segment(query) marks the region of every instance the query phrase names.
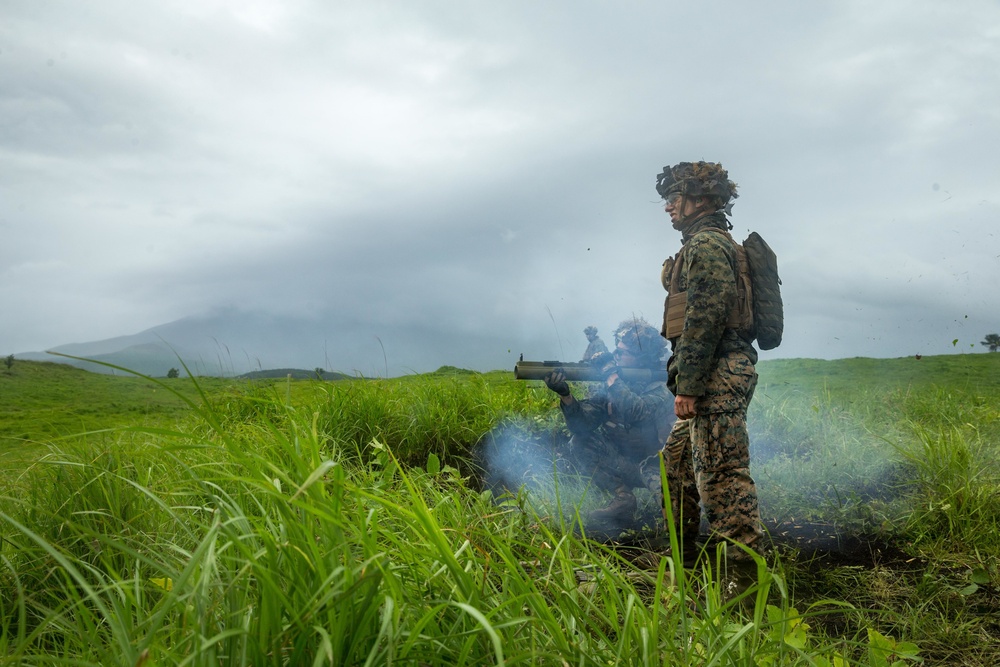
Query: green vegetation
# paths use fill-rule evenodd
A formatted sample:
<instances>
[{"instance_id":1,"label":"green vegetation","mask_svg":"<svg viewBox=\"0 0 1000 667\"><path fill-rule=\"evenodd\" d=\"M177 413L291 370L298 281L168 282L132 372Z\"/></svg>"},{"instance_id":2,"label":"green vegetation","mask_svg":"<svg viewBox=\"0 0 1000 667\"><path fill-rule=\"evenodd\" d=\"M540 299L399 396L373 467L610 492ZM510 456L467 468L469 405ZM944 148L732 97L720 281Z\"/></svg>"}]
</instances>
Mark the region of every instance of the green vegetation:
<instances>
[{"instance_id":1,"label":"green vegetation","mask_svg":"<svg viewBox=\"0 0 1000 667\"><path fill-rule=\"evenodd\" d=\"M755 472L768 525L783 530L799 525L825 526L867 548L867 561L837 561L808 548L783 547L769 563L757 558L750 572L734 572L719 551L687 570L679 557L654 560L652 570L633 565L621 550L577 537L570 512L548 513L525 492L500 498L480 489L473 474L477 446L495 426L518 420L540 434L559 429L553 398L539 383L515 382L508 373L477 374L454 369L391 380L165 380L92 374L62 366L21 361L0 374L3 418L0 422L0 664L127 664L730 665L994 665L1000 663L1000 579L995 556L1000 550L1000 354L888 360L783 360L764 363L751 417Z\"/></svg>"},{"instance_id":2,"label":"green vegetation","mask_svg":"<svg viewBox=\"0 0 1000 667\"><path fill-rule=\"evenodd\" d=\"M332 380L351 379L351 377L342 373L336 372L328 372L320 368L309 371L304 369L286 368L276 369L261 370L249 372L239 376L239 379L248 380L285 379L289 378L293 379L317 379Z\"/></svg>"},{"instance_id":3,"label":"green vegetation","mask_svg":"<svg viewBox=\"0 0 1000 667\"><path fill-rule=\"evenodd\" d=\"M69 365L46 362L20 361L10 369L0 372L0 395L3 399L0 427L0 454L13 455L33 445L63 438L73 438L85 433L146 424L168 424L177 419L188 419L190 410L184 399L198 394L189 380L174 379L160 384L124 373L117 375L97 375ZM217 378L203 378L199 380L207 390L236 386L232 380L225 381Z\"/></svg>"}]
</instances>

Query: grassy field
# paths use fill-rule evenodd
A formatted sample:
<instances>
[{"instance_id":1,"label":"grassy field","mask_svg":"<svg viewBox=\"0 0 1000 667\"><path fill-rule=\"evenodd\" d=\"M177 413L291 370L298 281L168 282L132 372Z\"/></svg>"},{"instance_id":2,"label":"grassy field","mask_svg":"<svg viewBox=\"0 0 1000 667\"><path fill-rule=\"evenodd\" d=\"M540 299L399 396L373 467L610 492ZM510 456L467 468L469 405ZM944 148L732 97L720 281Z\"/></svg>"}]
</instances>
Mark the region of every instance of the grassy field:
<instances>
[{"instance_id":1,"label":"grassy field","mask_svg":"<svg viewBox=\"0 0 1000 667\"><path fill-rule=\"evenodd\" d=\"M979 354L885 360L779 360L760 364L761 381L750 413L755 477L776 556L757 560L738 586L722 552L706 553L693 567L677 556L638 566L623 547L581 538L559 493L536 485L505 496L484 489L476 474L479 450L492 434L514 426L544 443L562 430L555 401L541 383L513 381L510 373L442 372L389 380L161 380L92 374L58 365L21 362L0 371L0 664L187 665L303 664L532 665L1000 665L1000 371L1000 354Z\"/></svg>"},{"instance_id":2,"label":"grassy field","mask_svg":"<svg viewBox=\"0 0 1000 667\"><path fill-rule=\"evenodd\" d=\"M9 368L0 369L0 395L3 399L0 427L0 452L22 449L26 446L97 430L140 425L147 422L160 424L187 417L191 411L185 400L197 396L197 391L190 381L179 379L161 380L159 384L125 373L103 377L65 364L17 361ZM208 392L231 386L232 382L214 378L203 378L199 380Z\"/></svg>"}]
</instances>

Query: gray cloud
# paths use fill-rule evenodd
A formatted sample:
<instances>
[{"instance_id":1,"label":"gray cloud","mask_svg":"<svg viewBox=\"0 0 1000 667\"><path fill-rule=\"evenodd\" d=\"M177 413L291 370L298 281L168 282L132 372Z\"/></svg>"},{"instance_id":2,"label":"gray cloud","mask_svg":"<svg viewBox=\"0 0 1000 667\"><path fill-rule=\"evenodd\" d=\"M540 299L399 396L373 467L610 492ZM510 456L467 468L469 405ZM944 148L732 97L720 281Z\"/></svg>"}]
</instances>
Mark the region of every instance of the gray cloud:
<instances>
[{"instance_id":1,"label":"gray cloud","mask_svg":"<svg viewBox=\"0 0 1000 667\"><path fill-rule=\"evenodd\" d=\"M133 333L180 318L230 308L324 323L366 342L341 352L360 366L381 364L372 336L386 334L400 365L422 371L445 362L490 369L522 351L533 357L578 356L587 323L607 332L632 312L656 322L663 304L658 267L679 243L657 203L652 180L663 164L692 159L721 160L742 188L733 219L736 235L759 230L779 253L787 300L787 342L766 356L896 356L964 351L1000 326L997 176L993 148L1000 138L1000 8L984 0L948 6L930 2L840 3L835 5L718 3L506 3L490 5L372 2L349 7L317 2L33 2L6 2L0 43L0 350L15 352ZM320 365L287 353L288 363ZM279 346L272 336L254 345Z\"/></svg>"}]
</instances>

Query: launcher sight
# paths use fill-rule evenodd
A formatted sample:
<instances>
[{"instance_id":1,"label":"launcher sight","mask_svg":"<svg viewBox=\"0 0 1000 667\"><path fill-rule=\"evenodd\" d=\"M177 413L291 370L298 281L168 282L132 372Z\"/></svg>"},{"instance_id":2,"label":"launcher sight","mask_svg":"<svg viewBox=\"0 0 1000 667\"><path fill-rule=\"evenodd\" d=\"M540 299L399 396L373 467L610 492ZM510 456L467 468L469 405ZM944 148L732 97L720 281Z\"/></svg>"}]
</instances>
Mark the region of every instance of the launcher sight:
<instances>
[{"instance_id":1,"label":"launcher sight","mask_svg":"<svg viewBox=\"0 0 1000 667\"><path fill-rule=\"evenodd\" d=\"M555 370L561 370L567 381L590 382L597 382L602 381L603 377L599 369L585 362L535 361L527 361L521 360L515 363L514 371L515 379L522 380L541 380ZM618 376L623 380L631 382L640 382L667 381L667 373L665 369L658 369L623 367L619 367Z\"/></svg>"}]
</instances>

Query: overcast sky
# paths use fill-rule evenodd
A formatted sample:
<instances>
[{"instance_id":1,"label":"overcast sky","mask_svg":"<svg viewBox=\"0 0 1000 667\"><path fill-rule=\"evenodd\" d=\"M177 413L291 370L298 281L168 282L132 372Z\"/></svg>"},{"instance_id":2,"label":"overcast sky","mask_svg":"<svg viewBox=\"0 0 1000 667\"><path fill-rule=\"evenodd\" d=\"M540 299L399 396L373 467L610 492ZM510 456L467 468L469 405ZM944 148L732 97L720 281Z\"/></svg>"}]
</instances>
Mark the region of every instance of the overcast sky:
<instances>
[{"instance_id":1,"label":"overcast sky","mask_svg":"<svg viewBox=\"0 0 1000 667\"><path fill-rule=\"evenodd\" d=\"M616 322L635 313L659 324L664 296L659 266L680 244L653 188L663 165L703 159L722 162L741 189L732 217L736 237L759 231L778 253L786 311L785 343L761 358L895 356L985 352L979 341L1000 329L1000 6L995 0L792 2L491 2L247 0L0 0L0 353L7 354L131 334L181 318L226 310L309 319L362 336L381 366L386 332L409 331L414 340L384 346L396 362L419 371L445 363L483 369L507 367L516 357L578 359L586 344L582 328L594 323L607 341ZM472 343L459 359L435 343L456 336Z\"/></svg>"}]
</instances>

